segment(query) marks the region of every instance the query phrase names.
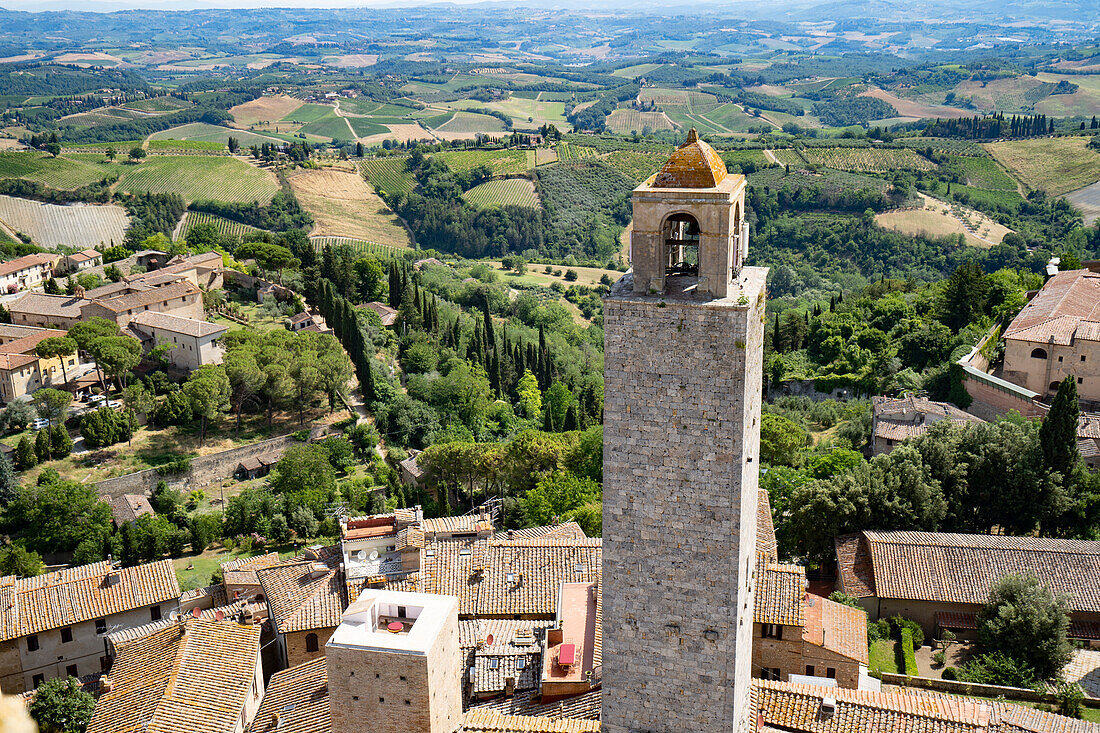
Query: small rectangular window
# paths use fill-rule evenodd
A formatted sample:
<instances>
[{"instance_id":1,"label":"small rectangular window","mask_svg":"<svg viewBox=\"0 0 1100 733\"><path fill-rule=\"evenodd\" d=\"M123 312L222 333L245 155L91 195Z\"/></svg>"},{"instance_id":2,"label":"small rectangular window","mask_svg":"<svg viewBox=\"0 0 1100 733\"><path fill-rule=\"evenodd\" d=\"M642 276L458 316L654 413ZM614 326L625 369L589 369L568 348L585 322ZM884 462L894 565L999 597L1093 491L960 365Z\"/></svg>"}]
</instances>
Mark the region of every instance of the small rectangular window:
<instances>
[{"instance_id":1,"label":"small rectangular window","mask_svg":"<svg viewBox=\"0 0 1100 733\"><path fill-rule=\"evenodd\" d=\"M35 674L32 679L32 687L36 688L41 685L44 681L44 674Z\"/></svg>"},{"instance_id":2,"label":"small rectangular window","mask_svg":"<svg viewBox=\"0 0 1100 733\"><path fill-rule=\"evenodd\" d=\"M71 627L65 627L60 630L61 643L67 643L72 641L72 631Z\"/></svg>"},{"instance_id":3,"label":"small rectangular window","mask_svg":"<svg viewBox=\"0 0 1100 733\"><path fill-rule=\"evenodd\" d=\"M101 618L96 620L95 622L96 634L105 634L107 629L105 619Z\"/></svg>"},{"instance_id":4,"label":"small rectangular window","mask_svg":"<svg viewBox=\"0 0 1100 733\"><path fill-rule=\"evenodd\" d=\"M493 658L489 659L489 669L494 670L498 669L499 665L499 658Z\"/></svg>"},{"instance_id":5,"label":"small rectangular window","mask_svg":"<svg viewBox=\"0 0 1100 733\"><path fill-rule=\"evenodd\" d=\"M150 608L151 620L154 621L160 620L162 617L161 610L159 606L154 606Z\"/></svg>"},{"instance_id":6,"label":"small rectangular window","mask_svg":"<svg viewBox=\"0 0 1100 733\"><path fill-rule=\"evenodd\" d=\"M805 672L805 676L815 676L815 669L813 665L806 665Z\"/></svg>"},{"instance_id":7,"label":"small rectangular window","mask_svg":"<svg viewBox=\"0 0 1100 733\"><path fill-rule=\"evenodd\" d=\"M827 668L826 678L835 679L836 675L836 671L835 668Z\"/></svg>"},{"instance_id":8,"label":"small rectangular window","mask_svg":"<svg viewBox=\"0 0 1100 733\"><path fill-rule=\"evenodd\" d=\"M526 664L526 659L522 656L516 658L515 667L517 670L521 670L525 668Z\"/></svg>"},{"instance_id":9,"label":"small rectangular window","mask_svg":"<svg viewBox=\"0 0 1100 733\"><path fill-rule=\"evenodd\" d=\"M27 637L27 644L28 652L33 652L39 650L39 641L37 635L31 635Z\"/></svg>"},{"instance_id":10,"label":"small rectangular window","mask_svg":"<svg viewBox=\"0 0 1100 733\"><path fill-rule=\"evenodd\" d=\"M1086 360L1086 355L1081 355L1080 357L1080 361L1083 362L1087 361Z\"/></svg>"},{"instance_id":11,"label":"small rectangular window","mask_svg":"<svg viewBox=\"0 0 1100 733\"><path fill-rule=\"evenodd\" d=\"M72 677L77 678L79 677L78 672L77 665L73 664L66 667L66 675Z\"/></svg>"}]
</instances>

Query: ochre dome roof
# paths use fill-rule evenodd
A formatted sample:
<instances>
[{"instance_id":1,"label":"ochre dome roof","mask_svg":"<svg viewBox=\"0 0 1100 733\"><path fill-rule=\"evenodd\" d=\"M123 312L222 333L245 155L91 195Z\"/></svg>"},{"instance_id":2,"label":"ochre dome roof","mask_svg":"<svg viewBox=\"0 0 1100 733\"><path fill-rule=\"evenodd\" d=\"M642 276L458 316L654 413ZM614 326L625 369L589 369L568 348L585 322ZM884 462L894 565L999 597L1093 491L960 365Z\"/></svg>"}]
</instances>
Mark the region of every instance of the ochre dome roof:
<instances>
[{"instance_id":1,"label":"ochre dome roof","mask_svg":"<svg viewBox=\"0 0 1100 733\"><path fill-rule=\"evenodd\" d=\"M728 175L726 167L720 157L710 145L698 138L695 128L691 128L685 143L677 148L655 177L652 184L653 188L696 188L701 189L717 187Z\"/></svg>"}]
</instances>

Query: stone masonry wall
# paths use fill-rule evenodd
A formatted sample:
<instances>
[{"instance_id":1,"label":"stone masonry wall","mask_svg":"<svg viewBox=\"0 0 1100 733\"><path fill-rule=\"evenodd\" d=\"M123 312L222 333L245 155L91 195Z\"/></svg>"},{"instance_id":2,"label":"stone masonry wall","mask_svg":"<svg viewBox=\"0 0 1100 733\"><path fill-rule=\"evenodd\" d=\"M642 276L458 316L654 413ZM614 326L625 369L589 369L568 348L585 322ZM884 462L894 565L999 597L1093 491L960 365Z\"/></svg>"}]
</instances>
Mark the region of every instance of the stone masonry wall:
<instances>
[{"instance_id":1,"label":"stone masonry wall","mask_svg":"<svg viewBox=\"0 0 1100 733\"><path fill-rule=\"evenodd\" d=\"M162 476L154 468L105 480L98 483L95 489L99 495L108 495L113 498L126 494L137 494L150 492L162 478L171 485L190 489L199 488L230 478L238 463L247 458L270 453L280 454L299 441L291 435L285 435L248 445L192 459L190 471L186 474Z\"/></svg>"},{"instance_id":2,"label":"stone masonry wall","mask_svg":"<svg viewBox=\"0 0 1100 733\"><path fill-rule=\"evenodd\" d=\"M609 733L662 732L723 733L746 730L752 654L752 572L756 533L765 269L745 268L727 299L703 302L632 296L629 275L619 282L605 303L605 375L603 587L604 610L603 729Z\"/></svg>"}]
</instances>

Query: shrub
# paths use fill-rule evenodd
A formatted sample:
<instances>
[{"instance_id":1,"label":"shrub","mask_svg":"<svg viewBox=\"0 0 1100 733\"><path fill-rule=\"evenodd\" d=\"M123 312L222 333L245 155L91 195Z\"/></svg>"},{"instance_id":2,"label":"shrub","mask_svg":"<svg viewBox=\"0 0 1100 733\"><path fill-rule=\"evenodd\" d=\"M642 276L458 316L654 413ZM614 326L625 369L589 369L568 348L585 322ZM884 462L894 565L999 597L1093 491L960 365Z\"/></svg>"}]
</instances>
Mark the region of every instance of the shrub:
<instances>
[{"instance_id":1,"label":"shrub","mask_svg":"<svg viewBox=\"0 0 1100 733\"><path fill-rule=\"evenodd\" d=\"M879 619L876 621L868 623L868 640L869 644L890 637L890 625L886 619Z\"/></svg>"},{"instance_id":2,"label":"shrub","mask_svg":"<svg viewBox=\"0 0 1100 733\"><path fill-rule=\"evenodd\" d=\"M1016 660L999 651L994 651L977 656L959 669L959 679L969 682L1035 689L1039 683L1036 672L1026 663Z\"/></svg>"},{"instance_id":3,"label":"shrub","mask_svg":"<svg viewBox=\"0 0 1100 733\"><path fill-rule=\"evenodd\" d=\"M914 649L920 648L923 644L924 638L924 632L920 625L915 621L897 615L889 619L895 637L900 639L902 630L909 629L912 635Z\"/></svg>"},{"instance_id":4,"label":"shrub","mask_svg":"<svg viewBox=\"0 0 1100 733\"><path fill-rule=\"evenodd\" d=\"M944 668L941 675L942 679L946 680L953 681L958 679L958 671L954 666L949 666Z\"/></svg>"},{"instance_id":5,"label":"shrub","mask_svg":"<svg viewBox=\"0 0 1100 733\"><path fill-rule=\"evenodd\" d=\"M183 456L157 467L157 473L162 476L185 473L190 469L191 460L189 456Z\"/></svg>"},{"instance_id":6,"label":"shrub","mask_svg":"<svg viewBox=\"0 0 1100 733\"><path fill-rule=\"evenodd\" d=\"M943 650L939 650L932 655L932 660L935 665L941 667L946 664L946 654Z\"/></svg>"},{"instance_id":7,"label":"shrub","mask_svg":"<svg viewBox=\"0 0 1100 733\"><path fill-rule=\"evenodd\" d=\"M916 663L914 651L914 641L912 629L906 627L901 629L901 642L905 668L905 672L907 676L918 676L919 672Z\"/></svg>"}]
</instances>

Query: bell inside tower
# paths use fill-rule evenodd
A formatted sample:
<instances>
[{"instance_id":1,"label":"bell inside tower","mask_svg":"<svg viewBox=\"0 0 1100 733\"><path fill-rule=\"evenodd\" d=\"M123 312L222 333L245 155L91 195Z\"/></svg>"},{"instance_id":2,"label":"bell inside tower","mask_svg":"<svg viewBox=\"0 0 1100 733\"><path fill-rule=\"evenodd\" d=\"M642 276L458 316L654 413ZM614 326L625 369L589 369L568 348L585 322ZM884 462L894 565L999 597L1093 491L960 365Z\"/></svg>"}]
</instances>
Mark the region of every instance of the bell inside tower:
<instances>
[{"instance_id":1,"label":"bell inside tower","mask_svg":"<svg viewBox=\"0 0 1100 733\"><path fill-rule=\"evenodd\" d=\"M699 276L699 254L700 228L696 219L688 214L677 214L667 218L664 229L664 240L666 256L665 277L684 275Z\"/></svg>"}]
</instances>

